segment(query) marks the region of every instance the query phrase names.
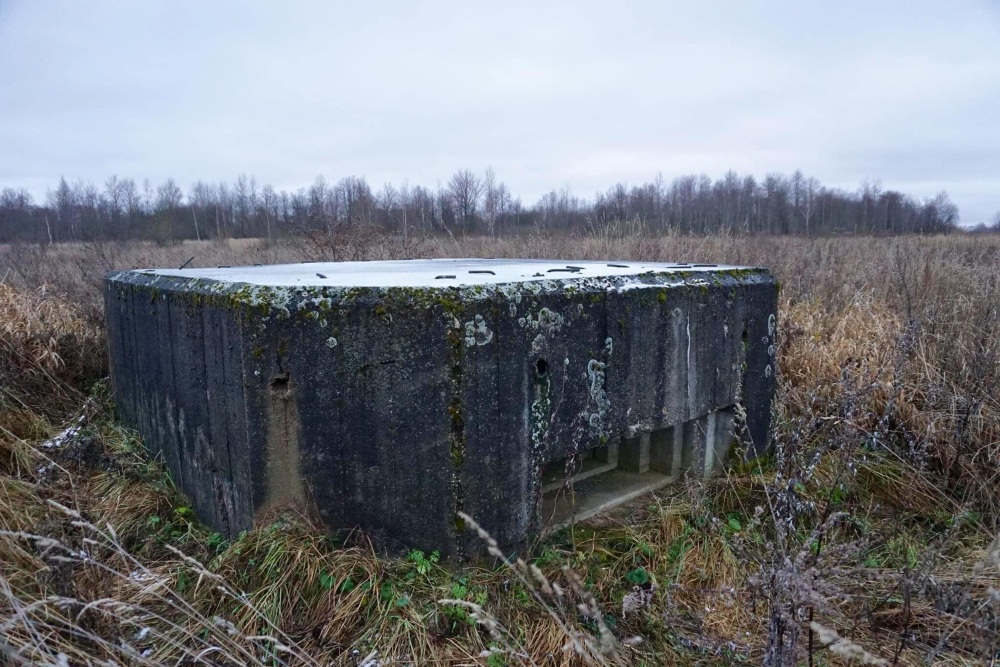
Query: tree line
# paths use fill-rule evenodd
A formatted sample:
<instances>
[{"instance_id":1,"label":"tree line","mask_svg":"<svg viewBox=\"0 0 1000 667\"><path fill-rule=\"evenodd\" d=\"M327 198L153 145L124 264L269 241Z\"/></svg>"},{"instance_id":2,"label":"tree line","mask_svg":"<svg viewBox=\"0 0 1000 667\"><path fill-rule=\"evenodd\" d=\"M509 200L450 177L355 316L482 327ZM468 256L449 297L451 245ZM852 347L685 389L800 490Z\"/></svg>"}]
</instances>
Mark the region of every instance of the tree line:
<instances>
[{"instance_id":1,"label":"tree line","mask_svg":"<svg viewBox=\"0 0 1000 667\"><path fill-rule=\"evenodd\" d=\"M239 175L232 183L196 181L185 191L171 178L157 185L111 175L101 186L82 181L71 183L64 178L37 203L25 188L0 189L0 242L52 243L69 241L146 240L168 243L185 239L276 238L307 232L333 231L346 226L373 226L401 235L438 233L502 236L530 229L557 232L601 229L624 222L641 223L648 231L699 234L719 233L795 235L947 233L957 227L959 212L946 193L922 199L882 187L879 181L866 181L855 191L826 187L797 170L790 176L769 173L761 180L730 171L716 181L704 175L681 176L668 183L661 175L643 185L618 184L588 200L574 195L568 187L550 192L528 207L488 167L482 174L465 168L454 173L446 184L435 187L386 184L375 190L364 177L349 176L333 183L320 176L309 186L290 192L259 183L253 176Z\"/></svg>"}]
</instances>

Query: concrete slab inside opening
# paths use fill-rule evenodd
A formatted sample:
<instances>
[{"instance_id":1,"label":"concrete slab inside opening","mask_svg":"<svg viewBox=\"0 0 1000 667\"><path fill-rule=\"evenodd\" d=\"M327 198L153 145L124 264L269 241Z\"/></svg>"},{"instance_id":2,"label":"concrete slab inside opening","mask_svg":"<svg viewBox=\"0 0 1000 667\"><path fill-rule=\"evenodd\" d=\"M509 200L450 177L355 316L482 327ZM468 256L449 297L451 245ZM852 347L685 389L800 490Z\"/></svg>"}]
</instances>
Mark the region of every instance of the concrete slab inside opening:
<instances>
[{"instance_id":1,"label":"concrete slab inside opening","mask_svg":"<svg viewBox=\"0 0 1000 667\"><path fill-rule=\"evenodd\" d=\"M731 408L713 412L685 423L638 434L606 447L597 448L552 461L543 468L543 500L542 509L543 531L552 532L577 521L582 521L677 481L685 473L698 477L711 475L721 468L736 440L735 410Z\"/></svg>"},{"instance_id":2,"label":"concrete slab inside opening","mask_svg":"<svg viewBox=\"0 0 1000 667\"><path fill-rule=\"evenodd\" d=\"M458 558L476 556L484 547L457 516L460 511L472 516L506 549L518 549L538 535L689 475L710 475L723 465L737 435L758 452L767 447L774 380L777 283L763 268L619 261L446 259L124 271L107 276L106 299L113 384L122 419L140 430L149 449L161 456L202 520L231 536L283 506L297 506L335 531L363 530L388 549L439 549Z\"/></svg>"}]
</instances>

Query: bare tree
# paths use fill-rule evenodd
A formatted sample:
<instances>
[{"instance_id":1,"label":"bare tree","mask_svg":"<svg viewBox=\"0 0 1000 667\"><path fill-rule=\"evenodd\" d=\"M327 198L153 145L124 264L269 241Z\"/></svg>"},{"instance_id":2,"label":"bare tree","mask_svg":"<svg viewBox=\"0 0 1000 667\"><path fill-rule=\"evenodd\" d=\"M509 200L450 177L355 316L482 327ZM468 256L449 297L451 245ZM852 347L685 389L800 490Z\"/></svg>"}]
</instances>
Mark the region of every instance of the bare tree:
<instances>
[{"instance_id":1,"label":"bare tree","mask_svg":"<svg viewBox=\"0 0 1000 667\"><path fill-rule=\"evenodd\" d=\"M252 226L251 222L256 208L256 181L242 172L236 179L233 189L233 196L235 209L243 238L251 235Z\"/></svg>"},{"instance_id":2,"label":"bare tree","mask_svg":"<svg viewBox=\"0 0 1000 667\"><path fill-rule=\"evenodd\" d=\"M123 178L119 183L122 200L122 204L128 218L129 224L134 224L134 222L141 212L141 200L138 188L134 179L130 178Z\"/></svg>"},{"instance_id":3,"label":"bare tree","mask_svg":"<svg viewBox=\"0 0 1000 667\"><path fill-rule=\"evenodd\" d=\"M208 208L214 205L218 208L215 199L215 190L213 186L207 183L198 180L192 187L189 198L194 222L197 240L200 240L200 235L198 219L198 212L200 209L203 221L206 219ZM221 229L219 229L219 219L216 215L217 238L221 238Z\"/></svg>"},{"instance_id":4,"label":"bare tree","mask_svg":"<svg viewBox=\"0 0 1000 667\"><path fill-rule=\"evenodd\" d=\"M818 187L818 181L811 177L805 177L801 170L796 170L790 181L792 204L797 222L801 221L806 236L810 236L810 223L813 213L813 207Z\"/></svg>"},{"instance_id":5,"label":"bare tree","mask_svg":"<svg viewBox=\"0 0 1000 667\"><path fill-rule=\"evenodd\" d=\"M501 231L504 225L504 221L509 215L512 209L512 197L505 184L501 182L496 189L496 217Z\"/></svg>"},{"instance_id":6,"label":"bare tree","mask_svg":"<svg viewBox=\"0 0 1000 667\"><path fill-rule=\"evenodd\" d=\"M453 203L458 221L463 225L463 231L471 231L475 228L476 217L483 188L483 182L470 170L466 169L456 172L448 183L448 192Z\"/></svg>"},{"instance_id":7,"label":"bare tree","mask_svg":"<svg viewBox=\"0 0 1000 667\"><path fill-rule=\"evenodd\" d=\"M408 209L410 208L412 199L410 187L408 181L404 181L399 191L400 206L402 215L402 229L404 241L409 239L408 228Z\"/></svg>"},{"instance_id":8,"label":"bare tree","mask_svg":"<svg viewBox=\"0 0 1000 667\"><path fill-rule=\"evenodd\" d=\"M260 203L264 214L266 229L266 237L270 243L272 240L272 213L276 210L279 199L274 189L270 184L266 184L263 188L261 194Z\"/></svg>"},{"instance_id":9,"label":"bare tree","mask_svg":"<svg viewBox=\"0 0 1000 667\"><path fill-rule=\"evenodd\" d=\"M329 225L330 221L327 210L328 192L329 188L324 177L321 175L316 178L314 182L310 187L307 194L308 202L308 218L310 222L321 224L326 227L329 233Z\"/></svg>"},{"instance_id":10,"label":"bare tree","mask_svg":"<svg viewBox=\"0 0 1000 667\"><path fill-rule=\"evenodd\" d=\"M49 190L46 197L48 208L53 212L56 225L54 233L50 226L49 231L50 242L61 241L65 237L69 239L77 238L76 205L73 191L65 179L60 177L60 181L55 191Z\"/></svg>"},{"instance_id":11,"label":"bare tree","mask_svg":"<svg viewBox=\"0 0 1000 667\"><path fill-rule=\"evenodd\" d=\"M391 230L395 230L400 226L398 213L399 205L399 197L398 192L391 182L386 182L376 198L376 202L382 213L383 217L383 226Z\"/></svg>"},{"instance_id":12,"label":"bare tree","mask_svg":"<svg viewBox=\"0 0 1000 667\"><path fill-rule=\"evenodd\" d=\"M107 234L112 237L117 237L122 236L119 229L122 212L122 183L115 174L105 180L105 196L107 203L109 216Z\"/></svg>"},{"instance_id":13,"label":"bare tree","mask_svg":"<svg viewBox=\"0 0 1000 667\"><path fill-rule=\"evenodd\" d=\"M165 241L174 241L173 226L175 212L180 205L183 198L183 193L172 178L170 178L156 189L155 212L160 219L164 221L165 225Z\"/></svg>"},{"instance_id":14,"label":"bare tree","mask_svg":"<svg viewBox=\"0 0 1000 667\"><path fill-rule=\"evenodd\" d=\"M142 212L147 215L152 215L155 211L156 195L155 190L149 178L145 178L143 181L143 187L140 205Z\"/></svg>"},{"instance_id":15,"label":"bare tree","mask_svg":"<svg viewBox=\"0 0 1000 667\"><path fill-rule=\"evenodd\" d=\"M488 234L491 238L496 236L496 232L495 227L497 215L498 195L496 176L492 166L488 166L485 171L482 182L484 193L483 211Z\"/></svg>"},{"instance_id":16,"label":"bare tree","mask_svg":"<svg viewBox=\"0 0 1000 667\"><path fill-rule=\"evenodd\" d=\"M432 192L427 188L418 185L413 188L411 199L416 218L419 219L421 230L425 234L428 230L428 226L433 227L435 218L435 198Z\"/></svg>"}]
</instances>

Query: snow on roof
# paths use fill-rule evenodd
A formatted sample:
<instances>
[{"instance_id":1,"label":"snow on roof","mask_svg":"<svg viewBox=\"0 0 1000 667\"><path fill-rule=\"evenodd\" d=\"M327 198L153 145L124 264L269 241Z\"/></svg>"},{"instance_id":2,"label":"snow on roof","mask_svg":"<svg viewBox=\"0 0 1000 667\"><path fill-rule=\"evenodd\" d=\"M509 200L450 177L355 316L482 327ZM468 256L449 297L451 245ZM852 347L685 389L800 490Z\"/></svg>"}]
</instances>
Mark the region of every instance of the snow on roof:
<instances>
[{"instance_id":1,"label":"snow on roof","mask_svg":"<svg viewBox=\"0 0 1000 667\"><path fill-rule=\"evenodd\" d=\"M329 262L229 267L143 270L145 274L207 279L225 282L278 287L443 287L498 284L541 280L635 276L650 272L661 273L702 271L707 272L747 268L726 265L667 263L501 259L420 259L416 260Z\"/></svg>"}]
</instances>

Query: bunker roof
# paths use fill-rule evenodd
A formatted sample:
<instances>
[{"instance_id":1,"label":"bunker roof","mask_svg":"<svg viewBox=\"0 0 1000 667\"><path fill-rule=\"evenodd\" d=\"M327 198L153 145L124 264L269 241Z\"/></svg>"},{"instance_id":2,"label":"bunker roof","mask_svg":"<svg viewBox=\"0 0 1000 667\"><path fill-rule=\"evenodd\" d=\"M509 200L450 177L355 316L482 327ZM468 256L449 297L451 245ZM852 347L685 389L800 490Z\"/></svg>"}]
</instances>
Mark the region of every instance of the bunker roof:
<instances>
[{"instance_id":1,"label":"bunker roof","mask_svg":"<svg viewBox=\"0 0 1000 667\"><path fill-rule=\"evenodd\" d=\"M145 270L139 273L278 287L440 287L499 284L541 280L635 276L650 274L753 270L748 267L708 264L629 262L496 259L467 259L427 259L380 261L319 262L277 265L234 267Z\"/></svg>"}]
</instances>

